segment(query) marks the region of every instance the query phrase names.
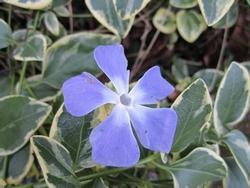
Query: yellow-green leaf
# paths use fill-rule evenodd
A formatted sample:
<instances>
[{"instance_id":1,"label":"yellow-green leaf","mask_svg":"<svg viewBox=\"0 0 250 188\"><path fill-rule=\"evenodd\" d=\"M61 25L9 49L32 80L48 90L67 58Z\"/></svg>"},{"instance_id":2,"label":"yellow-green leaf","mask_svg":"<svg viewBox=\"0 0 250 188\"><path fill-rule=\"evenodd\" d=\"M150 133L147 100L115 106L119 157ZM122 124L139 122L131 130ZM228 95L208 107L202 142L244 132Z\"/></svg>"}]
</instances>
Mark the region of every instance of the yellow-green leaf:
<instances>
[{"instance_id":1,"label":"yellow-green leaf","mask_svg":"<svg viewBox=\"0 0 250 188\"><path fill-rule=\"evenodd\" d=\"M115 6L113 0L101 0L103 1L97 0L85 0L85 2L88 8L95 18L104 26L109 30L122 38L126 37L132 26L134 19L134 17L132 17L128 19L122 19L115 9Z\"/></svg>"},{"instance_id":2,"label":"yellow-green leaf","mask_svg":"<svg viewBox=\"0 0 250 188\"><path fill-rule=\"evenodd\" d=\"M52 4L52 0L3 0L3 1L12 5L13 5L23 8L36 10L43 9L48 7Z\"/></svg>"},{"instance_id":3,"label":"yellow-green leaf","mask_svg":"<svg viewBox=\"0 0 250 188\"><path fill-rule=\"evenodd\" d=\"M183 39L190 43L192 43L196 41L201 34L206 28L206 25L203 18L200 14L193 10L186 11L182 10L177 13L177 28L179 32Z\"/></svg>"},{"instance_id":4,"label":"yellow-green leaf","mask_svg":"<svg viewBox=\"0 0 250 188\"><path fill-rule=\"evenodd\" d=\"M176 18L174 13L168 9L164 8L160 8L156 13L153 18L153 23L156 28L163 33L167 34L174 33L176 29Z\"/></svg>"},{"instance_id":5,"label":"yellow-green leaf","mask_svg":"<svg viewBox=\"0 0 250 188\"><path fill-rule=\"evenodd\" d=\"M198 0L199 5L202 13L208 26L211 26L215 24L222 19L229 10L235 1L236 0Z\"/></svg>"},{"instance_id":6,"label":"yellow-green leaf","mask_svg":"<svg viewBox=\"0 0 250 188\"><path fill-rule=\"evenodd\" d=\"M10 155L14 153L24 146L29 140L29 139L43 123L46 119L51 111L51 107L44 103L37 101L27 97L21 96L7 96L0 99L0 112L1 116L0 127L0 156ZM14 138L16 139L9 139Z\"/></svg>"}]
</instances>

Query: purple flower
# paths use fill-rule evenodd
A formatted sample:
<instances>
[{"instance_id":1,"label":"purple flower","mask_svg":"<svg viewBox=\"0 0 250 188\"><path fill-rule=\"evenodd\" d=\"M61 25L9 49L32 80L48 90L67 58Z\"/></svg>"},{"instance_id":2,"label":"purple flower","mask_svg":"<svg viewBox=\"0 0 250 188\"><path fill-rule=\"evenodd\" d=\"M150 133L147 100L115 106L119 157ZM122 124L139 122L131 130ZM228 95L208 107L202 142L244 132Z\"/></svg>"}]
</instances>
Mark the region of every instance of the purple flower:
<instances>
[{"instance_id":1,"label":"purple flower","mask_svg":"<svg viewBox=\"0 0 250 188\"><path fill-rule=\"evenodd\" d=\"M114 85L116 92L112 91L90 74L85 72L80 75L71 78L64 82L62 89L63 93L65 106L68 112L74 116L82 116L105 104L110 103L115 105L110 115L91 132L90 137L90 141L92 148L92 160L100 164L108 166L127 167L135 165L138 161L140 157L140 152L133 130L133 128L141 144L146 148L155 151L164 152L168 153L172 145L177 122L177 116L175 110L168 108L162 108L154 109L142 105L156 104L160 100L172 93L174 89L166 80L162 78L159 67L155 66L148 70L144 75L137 83L131 91L129 91L129 72L127 69L127 62L122 45L114 44L115 45L98 46L94 51L94 57L100 69L104 72Z\"/></svg>"}]
</instances>

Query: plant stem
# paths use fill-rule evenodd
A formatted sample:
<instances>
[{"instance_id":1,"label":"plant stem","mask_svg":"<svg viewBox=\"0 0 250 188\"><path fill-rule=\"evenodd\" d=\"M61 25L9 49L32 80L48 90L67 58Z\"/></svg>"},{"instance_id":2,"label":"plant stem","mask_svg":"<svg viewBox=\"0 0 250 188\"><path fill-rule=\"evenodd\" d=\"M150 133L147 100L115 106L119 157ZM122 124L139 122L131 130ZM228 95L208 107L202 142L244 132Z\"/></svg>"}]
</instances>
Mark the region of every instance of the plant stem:
<instances>
[{"instance_id":1,"label":"plant stem","mask_svg":"<svg viewBox=\"0 0 250 188\"><path fill-rule=\"evenodd\" d=\"M42 125L38 130L40 134L44 135L45 136L49 136L46 130Z\"/></svg>"},{"instance_id":2,"label":"plant stem","mask_svg":"<svg viewBox=\"0 0 250 188\"><path fill-rule=\"evenodd\" d=\"M32 167L31 168L32 171L35 175L36 179L38 179L40 175L40 173L35 164L33 163Z\"/></svg>"},{"instance_id":3,"label":"plant stem","mask_svg":"<svg viewBox=\"0 0 250 188\"><path fill-rule=\"evenodd\" d=\"M216 68L216 70L220 70L222 65L223 59L225 53L227 42L229 28L227 28L228 18L230 16L227 16L226 23L226 27L224 31L222 44L220 53L218 61ZM219 75L215 74L212 81L211 86L210 85L209 91L212 92L212 89L213 91L216 83L216 79L217 81L218 76Z\"/></svg>"},{"instance_id":4,"label":"plant stem","mask_svg":"<svg viewBox=\"0 0 250 188\"><path fill-rule=\"evenodd\" d=\"M143 63L147 57L152 48L158 37L160 33L160 32L161 31L157 30L154 35L147 49L140 54L139 53L140 57L140 61L139 59L138 62L134 64L134 65L131 71L130 79L131 81L134 77L136 75L143 64Z\"/></svg>"},{"instance_id":5,"label":"plant stem","mask_svg":"<svg viewBox=\"0 0 250 188\"><path fill-rule=\"evenodd\" d=\"M22 90L23 82L24 80L27 67L28 64L27 61L24 61L22 69L20 74L19 85L18 89L17 94L21 94Z\"/></svg>"},{"instance_id":6,"label":"plant stem","mask_svg":"<svg viewBox=\"0 0 250 188\"><path fill-rule=\"evenodd\" d=\"M70 33L73 33L74 29L74 24L73 13L72 4L72 0L70 0L67 5L68 5L68 10L70 14L69 15L69 21L70 29Z\"/></svg>"},{"instance_id":7,"label":"plant stem","mask_svg":"<svg viewBox=\"0 0 250 188\"><path fill-rule=\"evenodd\" d=\"M35 16L33 27L33 31L35 31L37 27L39 19L40 13L38 10Z\"/></svg>"},{"instance_id":8,"label":"plant stem","mask_svg":"<svg viewBox=\"0 0 250 188\"><path fill-rule=\"evenodd\" d=\"M6 178L6 174L8 161L8 157L6 155L3 160L3 163L2 168L0 172L0 179L5 179Z\"/></svg>"},{"instance_id":9,"label":"plant stem","mask_svg":"<svg viewBox=\"0 0 250 188\"><path fill-rule=\"evenodd\" d=\"M132 168L132 167L130 168L114 168L103 171L88 175L84 176L78 178L79 181L85 181L91 179L100 177L116 173L122 172ZM148 163L153 161L159 157L159 155L157 152L156 154L150 155L150 156L146 158L141 160L137 165L138 166Z\"/></svg>"},{"instance_id":10,"label":"plant stem","mask_svg":"<svg viewBox=\"0 0 250 188\"><path fill-rule=\"evenodd\" d=\"M12 11L12 5L9 5L8 14L8 23L11 27L11 23Z\"/></svg>"}]
</instances>

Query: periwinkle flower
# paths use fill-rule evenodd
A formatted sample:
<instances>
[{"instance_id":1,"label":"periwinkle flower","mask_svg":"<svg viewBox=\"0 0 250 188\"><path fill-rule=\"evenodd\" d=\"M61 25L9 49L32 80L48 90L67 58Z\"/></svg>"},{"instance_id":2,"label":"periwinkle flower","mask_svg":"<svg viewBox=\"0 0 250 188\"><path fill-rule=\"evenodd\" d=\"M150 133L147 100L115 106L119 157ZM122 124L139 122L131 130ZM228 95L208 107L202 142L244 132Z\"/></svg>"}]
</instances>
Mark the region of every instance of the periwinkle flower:
<instances>
[{"instance_id":1,"label":"periwinkle flower","mask_svg":"<svg viewBox=\"0 0 250 188\"><path fill-rule=\"evenodd\" d=\"M140 157L140 152L133 130L133 128L142 146L150 150L169 153L172 145L177 122L177 116L175 110L168 108L150 108L142 105L156 104L160 100L172 93L174 89L172 85L162 78L159 67L155 66L148 70L140 80L136 84L130 92L129 89L129 72L127 69L127 62L122 45L116 44L110 45L98 46L94 51L94 57L100 69L104 72L114 85L116 93L105 86L93 76L86 72L65 81L62 88L66 110L73 116L82 116L87 114L97 108L108 103L115 104L111 113L102 123L92 130L90 137L90 141L92 148L92 160L100 164L108 166L127 167L135 165L138 161Z\"/></svg>"}]
</instances>

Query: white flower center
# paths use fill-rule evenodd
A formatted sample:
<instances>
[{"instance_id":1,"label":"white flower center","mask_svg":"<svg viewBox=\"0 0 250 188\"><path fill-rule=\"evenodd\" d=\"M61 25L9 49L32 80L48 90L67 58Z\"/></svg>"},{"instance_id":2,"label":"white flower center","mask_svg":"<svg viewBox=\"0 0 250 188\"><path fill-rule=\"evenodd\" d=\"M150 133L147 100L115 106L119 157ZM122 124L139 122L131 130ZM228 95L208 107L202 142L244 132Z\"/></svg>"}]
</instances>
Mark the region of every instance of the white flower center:
<instances>
[{"instance_id":1,"label":"white flower center","mask_svg":"<svg viewBox=\"0 0 250 188\"><path fill-rule=\"evenodd\" d=\"M128 94L122 94L120 97L120 103L126 106L130 106L132 102L132 100L129 96Z\"/></svg>"}]
</instances>

